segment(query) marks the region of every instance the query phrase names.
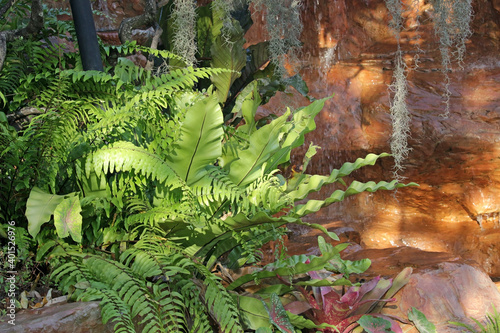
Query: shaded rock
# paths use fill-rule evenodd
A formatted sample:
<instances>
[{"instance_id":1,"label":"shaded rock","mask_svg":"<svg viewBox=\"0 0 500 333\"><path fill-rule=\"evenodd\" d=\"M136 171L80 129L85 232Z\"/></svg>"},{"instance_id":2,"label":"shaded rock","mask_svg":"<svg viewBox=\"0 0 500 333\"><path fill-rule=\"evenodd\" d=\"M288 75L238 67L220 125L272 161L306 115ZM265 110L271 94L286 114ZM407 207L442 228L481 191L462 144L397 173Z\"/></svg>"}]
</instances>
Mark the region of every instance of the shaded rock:
<instances>
[{"instance_id":1,"label":"shaded rock","mask_svg":"<svg viewBox=\"0 0 500 333\"><path fill-rule=\"evenodd\" d=\"M398 305L384 308L383 313L400 316L408 313L413 306L424 313L429 321L435 324L438 332L456 332L463 331L456 326L449 324L449 321L465 323L474 326L474 322L470 318L474 318L484 323L486 315L493 313L493 306L498 309L500 305L500 293L486 273L472 266L462 263L454 263L446 262L438 264L438 269L423 270L412 275L408 284L396 296ZM413 329L407 332L419 332Z\"/></svg>"},{"instance_id":2,"label":"shaded rock","mask_svg":"<svg viewBox=\"0 0 500 333\"><path fill-rule=\"evenodd\" d=\"M109 321L107 325L103 325L101 319L101 311L99 307L99 302L76 302L74 303L64 303L38 309L18 311L15 316L15 325L10 325L7 321L11 319L3 316L0 320L0 333L98 333L102 333L113 332L113 325Z\"/></svg>"}]
</instances>

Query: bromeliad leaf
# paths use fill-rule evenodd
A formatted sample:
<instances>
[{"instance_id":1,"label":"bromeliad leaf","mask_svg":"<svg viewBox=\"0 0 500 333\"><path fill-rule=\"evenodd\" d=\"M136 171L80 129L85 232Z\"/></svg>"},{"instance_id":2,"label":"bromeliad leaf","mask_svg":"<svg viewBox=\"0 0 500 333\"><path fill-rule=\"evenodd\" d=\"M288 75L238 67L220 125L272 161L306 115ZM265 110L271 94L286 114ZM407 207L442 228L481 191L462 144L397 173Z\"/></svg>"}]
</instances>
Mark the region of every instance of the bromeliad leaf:
<instances>
[{"instance_id":1,"label":"bromeliad leaf","mask_svg":"<svg viewBox=\"0 0 500 333\"><path fill-rule=\"evenodd\" d=\"M61 202L59 203L54 212L54 224L59 237L64 238L70 235L75 242L81 243L82 235L82 217L80 213L82 211L79 198L76 196L66 198Z\"/></svg>"}]
</instances>

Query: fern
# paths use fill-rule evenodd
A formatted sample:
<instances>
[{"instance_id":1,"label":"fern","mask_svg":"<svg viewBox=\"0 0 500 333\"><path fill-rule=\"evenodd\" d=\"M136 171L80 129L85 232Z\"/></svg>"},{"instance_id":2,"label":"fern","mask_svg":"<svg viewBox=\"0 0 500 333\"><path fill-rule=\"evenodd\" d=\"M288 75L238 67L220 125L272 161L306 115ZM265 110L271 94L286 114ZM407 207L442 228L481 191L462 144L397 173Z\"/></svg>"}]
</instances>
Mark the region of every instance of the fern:
<instances>
[{"instance_id":1,"label":"fern","mask_svg":"<svg viewBox=\"0 0 500 333\"><path fill-rule=\"evenodd\" d=\"M203 266L198 266L198 268L205 278L204 283L205 289L202 296L207 307L219 326L221 331L226 332L244 332L239 321L238 311L233 300L225 288L221 284L219 279L211 273ZM220 304L225 304L224 308L219 307Z\"/></svg>"},{"instance_id":2,"label":"fern","mask_svg":"<svg viewBox=\"0 0 500 333\"><path fill-rule=\"evenodd\" d=\"M54 271L54 280L60 283L64 290L72 286L81 291L77 298L83 300L101 299L101 309L104 322L113 321L117 332L135 332L134 325L143 326L141 332L177 331L181 332L198 330L211 331L207 311L223 331L242 332L237 310L233 300L222 285L220 279L215 276L204 266L181 254L175 245L161 242L153 235L149 234L121 255L119 262L99 256L87 254L83 259L69 253L70 260ZM200 282L194 275L200 275L204 282Z\"/></svg>"}]
</instances>

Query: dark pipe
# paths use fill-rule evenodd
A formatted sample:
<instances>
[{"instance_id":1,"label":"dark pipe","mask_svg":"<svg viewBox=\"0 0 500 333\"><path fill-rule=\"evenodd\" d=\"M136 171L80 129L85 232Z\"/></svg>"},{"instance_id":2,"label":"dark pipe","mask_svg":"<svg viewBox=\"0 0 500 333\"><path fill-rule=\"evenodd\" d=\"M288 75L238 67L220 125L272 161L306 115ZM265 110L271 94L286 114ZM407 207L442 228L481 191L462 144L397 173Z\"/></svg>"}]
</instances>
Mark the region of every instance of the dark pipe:
<instances>
[{"instance_id":1,"label":"dark pipe","mask_svg":"<svg viewBox=\"0 0 500 333\"><path fill-rule=\"evenodd\" d=\"M84 70L96 70L103 71L103 67L94 23L91 6L89 0L70 0L70 4L74 22L81 57Z\"/></svg>"}]
</instances>

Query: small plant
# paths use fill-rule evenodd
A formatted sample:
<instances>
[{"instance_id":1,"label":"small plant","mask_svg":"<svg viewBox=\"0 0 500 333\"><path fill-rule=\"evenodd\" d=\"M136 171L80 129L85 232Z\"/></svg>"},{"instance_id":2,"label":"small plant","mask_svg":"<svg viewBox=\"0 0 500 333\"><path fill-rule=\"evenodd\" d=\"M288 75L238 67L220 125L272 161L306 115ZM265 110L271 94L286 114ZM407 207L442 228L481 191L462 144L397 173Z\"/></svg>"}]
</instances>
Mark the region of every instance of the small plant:
<instances>
[{"instance_id":1,"label":"small plant","mask_svg":"<svg viewBox=\"0 0 500 333\"><path fill-rule=\"evenodd\" d=\"M486 314L486 320L484 324L478 320L473 318L472 319L476 324L479 330L476 329L470 325L464 323L456 322L450 322L450 324L465 328L467 332L478 333L500 333L500 314L493 305L493 314Z\"/></svg>"}]
</instances>

